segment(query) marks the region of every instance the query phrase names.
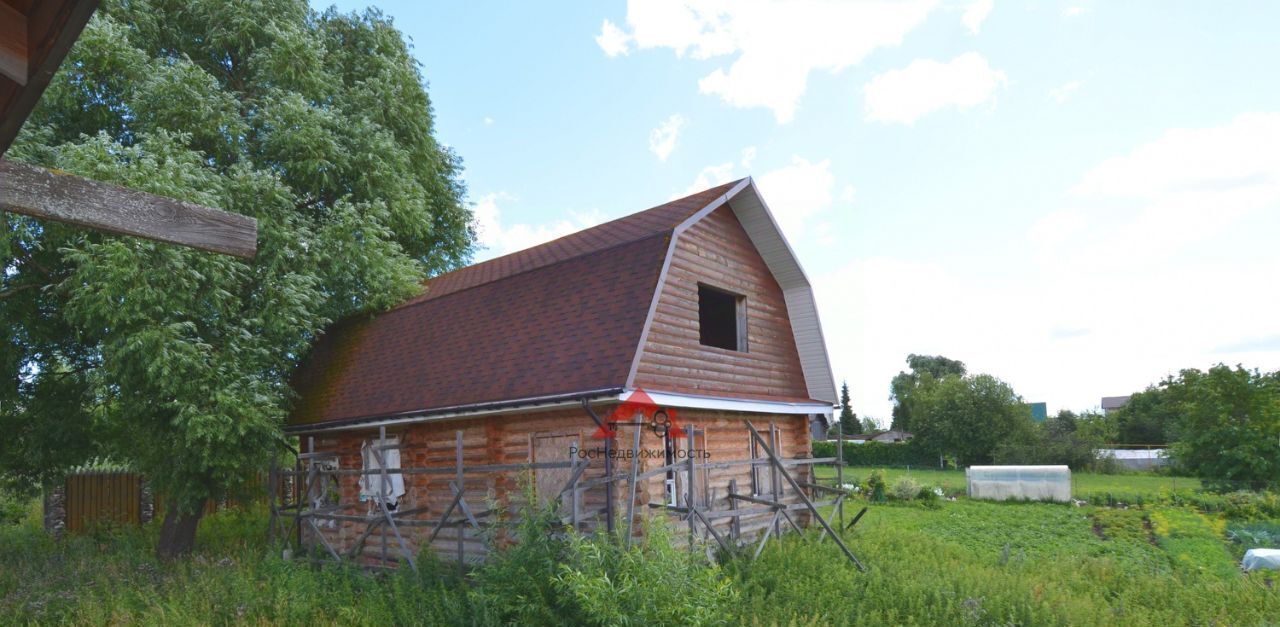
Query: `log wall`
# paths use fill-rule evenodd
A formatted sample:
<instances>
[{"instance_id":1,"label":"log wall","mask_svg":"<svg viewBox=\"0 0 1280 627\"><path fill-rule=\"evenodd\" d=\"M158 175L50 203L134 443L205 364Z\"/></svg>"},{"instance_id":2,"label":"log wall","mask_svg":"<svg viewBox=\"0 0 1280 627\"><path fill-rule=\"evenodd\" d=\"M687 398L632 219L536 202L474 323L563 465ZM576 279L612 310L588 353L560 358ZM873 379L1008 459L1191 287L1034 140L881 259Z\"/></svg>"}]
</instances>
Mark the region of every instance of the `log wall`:
<instances>
[{"instance_id":1,"label":"log wall","mask_svg":"<svg viewBox=\"0 0 1280 627\"><path fill-rule=\"evenodd\" d=\"M402 468L456 468L456 432L463 431L463 467L570 460L568 445L574 444L586 455L603 450L604 442L593 437L597 427L581 408L408 425L390 430L386 435L399 437ZM698 446L707 452L696 459L697 466L752 459L748 419L768 438L773 423L781 458L809 457L812 449L805 415L772 415L669 409L680 426L696 430ZM494 505L513 513L520 511L531 488L565 484L569 472L555 469L549 472L465 472L466 501L478 518ZM405 474L405 494L398 503L399 511L426 509L409 517L413 522L399 527L415 557L454 497L448 483L456 478L452 474ZM695 474L695 492L712 511L733 509L728 487L733 480L740 492L752 494L752 470L748 465L702 469ZM362 469L361 444L379 437L376 429L315 437L315 451L338 453L338 470ZM456 556L460 532L468 560L480 560L488 550L484 539L468 526L443 528L431 546L446 561ZM366 529L366 522L345 520L316 520L325 538L339 553L350 549ZM334 478L340 490L340 506L336 513L360 516L377 511L372 501L359 501L359 476L343 475ZM664 475L637 483L636 518L664 511L649 506L667 501ZM583 492L580 508L586 514L605 508L605 488L601 485ZM770 513L741 518L738 530L744 538L761 533L772 517ZM382 531L376 531L367 539L363 553L366 562L377 562L382 554ZM664 450L663 440L649 428L641 429L641 449ZM631 427L620 427L613 447L621 451L631 450L634 434ZM624 519L627 482L615 483L615 510L619 520ZM604 458L595 456L579 481L604 477ZM662 467L666 461L659 455L639 459L639 472ZM800 502L784 481L777 480L782 502ZM671 514L677 539L686 537L687 522ZM615 474L628 474L632 460L627 457L615 459ZM400 545L387 529L386 551L395 559ZM794 471L798 481L809 481L811 467L801 466ZM714 522L726 534L733 532L733 520L726 518ZM304 524L304 543L316 544L315 532ZM603 516L580 527L586 532L603 523ZM307 452L310 438L303 434L301 451ZM509 541L509 533L497 532L498 542ZM612 408L597 408L599 414L608 417ZM769 467L762 463L758 472L769 472ZM808 517L795 513L802 525ZM681 472L680 487L686 489Z\"/></svg>"},{"instance_id":2,"label":"log wall","mask_svg":"<svg viewBox=\"0 0 1280 627\"><path fill-rule=\"evenodd\" d=\"M781 288L729 206L714 211L679 235L634 379L634 387L697 394L765 398L808 398L808 392ZM747 351L734 351L700 344L698 290L700 283L745 297L747 336Z\"/></svg>"}]
</instances>

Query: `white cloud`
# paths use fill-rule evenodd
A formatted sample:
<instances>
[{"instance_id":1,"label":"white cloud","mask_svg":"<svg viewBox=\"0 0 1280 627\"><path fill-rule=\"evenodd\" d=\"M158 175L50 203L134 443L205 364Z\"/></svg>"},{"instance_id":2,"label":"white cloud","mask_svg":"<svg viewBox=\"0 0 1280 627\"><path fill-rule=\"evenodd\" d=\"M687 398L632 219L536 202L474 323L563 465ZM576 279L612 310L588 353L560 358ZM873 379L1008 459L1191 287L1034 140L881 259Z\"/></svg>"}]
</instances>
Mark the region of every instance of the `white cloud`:
<instances>
[{"instance_id":1,"label":"white cloud","mask_svg":"<svg viewBox=\"0 0 1280 627\"><path fill-rule=\"evenodd\" d=\"M885 419L889 416L888 383L910 353L942 354L965 361L971 372L988 372L1006 380L1029 401L1047 401L1053 410L1095 408L1101 396L1134 392L1183 367L1207 367L1219 361L1271 370L1280 369L1280 344L1276 343L1275 320L1280 318L1280 292L1268 288L1280 274L1280 259L1271 253L1267 238L1280 222L1280 113L1253 113L1212 128L1173 129L1133 149L1100 162L1063 196L1067 207L1047 213L1026 234L1034 253L1030 272L991 273L960 258L936 262L886 257L857 260L813 277L836 377L849 379L856 411ZM1021 256L1009 265L1026 263Z\"/></svg>"},{"instance_id":2,"label":"white cloud","mask_svg":"<svg viewBox=\"0 0 1280 627\"><path fill-rule=\"evenodd\" d=\"M486 126L490 126L494 124L495 120L491 117L487 116L483 118L483 122Z\"/></svg>"},{"instance_id":3,"label":"white cloud","mask_svg":"<svg viewBox=\"0 0 1280 627\"><path fill-rule=\"evenodd\" d=\"M1130 275L1093 274L1071 283L1042 279L996 281L966 266L889 258L872 258L853 262L814 278L815 293L836 377L849 380L856 412L885 420L891 413L888 384L894 374L905 368L908 353L939 354L965 361L970 372L990 373L1009 382L1027 401L1047 401L1051 407L1079 410L1096 407L1101 396L1132 393L1183 367L1207 367L1220 360L1271 369L1280 367L1280 349L1266 352L1240 339L1271 337L1280 307L1276 296L1254 287L1280 271L1280 261L1225 277L1219 268L1176 275L1151 275L1138 282ZM1232 314L1224 314L1222 304L1232 302Z\"/></svg>"},{"instance_id":4,"label":"white cloud","mask_svg":"<svg viewBox=\"0 0 1280 627\"><path fill-rule=\"evenodd\" d=\"M601 33L594 39L608 57L614 57L620 55L626 55L628 52L628 47L631 37L624 32L607 19L603 21Z\"/></svg>"},{"instance_id":5,"label":"white cloud","mask_svg":"<svg viewBox=\"0 0 1280 627\"><path fill-rule=\"evenodd\" d=\"M751 167L757 155L757 150L755 146L750 146L742 150L741 155L741 160L740 162L743 168L749 170Z\"/></svg>"},{"instance_id":6,"label":"white cloud","mask_svg":"<svg viewBox=\"0 0 1280 627\"><path fill-rule=\"evenodd\" d=\"M728 162L720 164L703 167L691 185L682 193L674 194L673 199L699 192L728 182L734 179L734 162Z\"/></svg>"},{"instance_id":7,"label":"white cloud","mask_svg":"<svg viewBox=\"0 0 1280 627\"><path fill-rule=\"evenodd\" d=\"M853 185L846 185L842 190L839 197L841 202L847 204L853 204L855 200L855 189Z\"/></svg>"},{"instance_id":8,"label":"white cloud","mask_svg":"<svg viewBox=\"0 0 1280 627\"><path fill-rule=\"evenodd\" d=\"M1088 12L1087 8L1080 6L1068 6L1063 10L1062 15L1069 18L1076 17Z\"/></svg>"},{"instance_id":9,"label":"white cloud","mask_svg":"<svg viewBox=\"0 0 1280 627\"><path fill-rule=\"evenodd\" d=\"M968 52L946 63L925 59L916 60L903 69L889 71L873 78L863 89L867 121L912 124L923 115L948 107L954 107L963 110L988 102L994 102L997 90L1007 82L1005 73L991 68L986 59L978 53Z\"/></svg>"},{"instance_id":10,"label":"white cloud","mask_svg":"<svg viewBox=\"0 0 1280 627\"><path fill-rule=\"evenodd\" d=\"M1267 218L1280 209L1280 113L1242 114L1223 126L1195 129L1174 129L1126 153L1105 160L1087 172L1068 194L1072 207L1048 214L1033 226L1028 236L1036 249L1039 283L1059 294L1088 294L1088 299L1058 299L1046 316L1057 329L1089 330L1087 334L1059 334L1058 340L1085 353L1074 357L1076 369L1099 390L1109 385L1114 393L1128 393L1182 367L1205 367L1217 361L1280 368L1280 350L1243 351L1241 338L1262 338L1274 333L1274 321L1280 314L1280 293L1256 287L1271 284L1280 273L1280 259L1264 254L1248 259L1258 233L1275 227ZM1106 377L1098 377L1087 364L1089 352L1113 357L1100 365Z\"/></svg>"},{"instance_id":11,"label":"white cloud","mask_svg":"<svg viewBox=\"0 0 1280 627\"><path fill-rule=\"evenodd\" d=\"M762 194L787 238L792 241L796 241L805 234L809 222L816 216L830 207L833 200L834 176L831 172L829 158L813 164L800 156L793 156L789 165L766 173L758 178L756 182Z\"/></svg>"},{"instance_id":12,"label":"white cloud","mask_svg":"<svg viewBox=\"0 0 1280 627\"><path fill-rule=\"evenodd\" d=\"M806 234L808 225L825 214L833 204L835 181L830 168L830 158L814 163L800 156L793 156L789 164L767 172L755 178L756 183L787 238L792 241L797 241ZM698 192L734 180L737 176L733 161L704 167L690 186L676 197ZM848 185L847 190L851 193L852 188Z\"/></svg>"},{"instance_id":13,"label":"white cloud","mask_svg":"<svg viewBox=\"0 0 1280 627\"><path fill-rule=\"evenodd\" d=\"M718 67L699 81L700 92L717 96L733 106L743 108L765 107L772 110L779 123L790 122L806 87L809 74L816 70L838 71L858 63L876 49L900 44L904 36L922 23L937 4L935 0L842 2L835 0L752 0L733 2L726 0L629 0L626 20L631 32L624 32L606 19L597 41L609 56L626 53L632 44L638 49L669 48L679 57L706 59L737 54L731 65Z\"/></svg>"},{"instance_id":14,"label":"white cloud","mask_svg":"<svg viewBox=\"0 0 1280 627\"><path fill-rule=\"evenodd\" d=\"M1082 85L1082 81L1075 80L1050 89L1048 93L1049 97L1059 104L1063 103L1071 97Z\"/></svg>"},{"instance_id":15,"label":"white cloud","mask_svg":"<svg viewBox=\"0 0 1280 627\"><path fill-rule=\"evenodd\" d=\"M674 114L662 122L650 132L649 141L649 149L657 156L659 160L665 162L675 148L680 133L686 122L685 118L678 114Z\"/></svg>"},{"instance_id":16,"label":"white cloud","mask_svg":"<svg viewBox=\"0 0 1280 627\"><path fill-rule=\"evenodd\" d=\"M962 22L971 33L978 34L983 23L993 8L994 4L994 0L976 0L965 8L962 18Z\"/></svg>"},{"instance_id":17,"label":"white cloud","mask_svg":"<svg viewBox=\"0 0 1280 627\"><path fill-rule=\"evenodd\" d=\"M1079 183L1069 191L1073 207L1048 215L1033 227L1031 235L1041 258L1057 259L1068 273L1103 271L1110 267L1159 269L1170 256L1222 231L1249 213L1280 206L1280 113L1252 113L1240 115L1224 126L1198 129L1171 129L1158 138L1121 155L1106 159L1083 175Z\"/></svg>"},{"instance_id":18,"label":"white cloud","mask_svg":"<svg viewBox=\"0 0 1280 627\"><path fill-rule=\"evenodd\" d=\"M1073 192L1080 195L1156 199L1200 199L1207 194L1217 198L1229 194L1233 201L1253 205L1260 201L1274 201L1280 193L1280 113L1245 113L1223 126L1199 129L1173 128L1156 140L1138 147L1128 154L1108 159L1087 173Z\"/></svg>"},{"instance_id":19,"label":"white cloud","mask_svg":"<svg viewBox=\"0 0 1280 627\"><path fill-rule=\"evenodd\" d=\"M479 255L480 259L491 258L534 246L600 223L604 220L598 210L572 214L570 219L563 219L546 224L504 223L503 213L498 203L514 201L514 196L500 192L483 195L473 209L477 227L478 241L485 250Z\"/></svg>"}]
</instances>

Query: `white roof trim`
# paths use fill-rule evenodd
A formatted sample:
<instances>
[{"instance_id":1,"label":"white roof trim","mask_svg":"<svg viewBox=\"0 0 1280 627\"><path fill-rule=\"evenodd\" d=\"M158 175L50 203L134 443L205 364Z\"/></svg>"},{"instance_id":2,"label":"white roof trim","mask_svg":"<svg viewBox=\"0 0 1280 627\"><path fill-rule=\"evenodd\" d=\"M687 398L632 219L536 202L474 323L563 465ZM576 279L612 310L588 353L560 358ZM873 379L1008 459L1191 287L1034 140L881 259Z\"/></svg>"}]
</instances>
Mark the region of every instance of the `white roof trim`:
<instances>
[{"instance_id":1,"label":"white roof trim","mask_svg":"<svg viewBox=\"0 0 1280 627\"><path fill-rule=\"evenodd\" d=\"M836 404L838 397L824 337L812 288L794 252L786 240L752 179L749 176L724 195L688 219L676 229L676 236L707 215L727 202L782 289L809 396L814 399ZM627 387L632 387L633 381L629 379ZM659 294L663 281L659 281ZM645 346L642 338L640 350Z\"/></svg>"},{"instance_id":2,"label":"white roof trim","mask_svg":"<svg viewBox=\"0 0 1280 627\"><path fill-rule=\"evenodd\" d=\"M750 185L742 192L732 197L729 204L773 274L783 291L790 321L810 397L835 404L838 398L825 341L812 288L794 252L785 238L752 179L748 178Z\"/></svg>"},{"instance_id":3,"label":"white roof trim","mask_svg":"<svg viewBox=\"0 0 1280 627\"><path fill-rule=\"evenodd\" d=\"M541 402L533 398L531 403L497 408L460 409L441 413L431 413L423 412L353 423L340 423L329 425L322 422L290 426L290 435L301 435L327 432L360 431L381 427L514 414L520 414L581 406L582 398ZM774 414L818 414L830 416L834 410L831 404L816 402L790 402L717 397L646 390L644 391L658 406L694 409L705 409ZM592 405L619 403L627 401L635 390L629 388L621 393L588 397L588 403Z\"/></svg>"},{"instance_id":4,"label":"white roof trim","mask_svg":"<svg viewBox=\"0 0 1280 627\"><path fill-rule=\"evenodd\" d=\"M818 414L829 415L834 411L831 404L816 402L792 402L716 397L657 391L647 389L643 390L657 406L696 409L710 409L758 413L779 414ZM619 400L625 400L631 395L629 391L619 395Z\"/></svg>"}]
</instances>

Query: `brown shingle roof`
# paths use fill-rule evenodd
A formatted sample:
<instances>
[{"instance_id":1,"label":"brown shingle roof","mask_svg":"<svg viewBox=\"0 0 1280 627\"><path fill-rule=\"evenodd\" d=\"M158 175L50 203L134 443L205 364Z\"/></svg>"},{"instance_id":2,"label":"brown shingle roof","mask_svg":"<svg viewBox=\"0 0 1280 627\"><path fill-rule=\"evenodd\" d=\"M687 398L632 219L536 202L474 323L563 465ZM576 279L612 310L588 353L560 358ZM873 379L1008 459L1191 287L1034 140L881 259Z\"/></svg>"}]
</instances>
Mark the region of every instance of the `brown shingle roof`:
<instances>
[{"instance_id":1,"label":"brown shingle roof","mask_svg":"<svg viewBox=\"0 0 1280 627\"><path fill-rule=\"evenodd\" d=\"M624 387L674 228L731 188L732 182L539 245L428 280L426 293L396 308L373 317L348 320L333 326L319 341L293 377L294 388L300 397L288 421L292 424L354 420L425 410Z\"/></svg>"}]
</instances>

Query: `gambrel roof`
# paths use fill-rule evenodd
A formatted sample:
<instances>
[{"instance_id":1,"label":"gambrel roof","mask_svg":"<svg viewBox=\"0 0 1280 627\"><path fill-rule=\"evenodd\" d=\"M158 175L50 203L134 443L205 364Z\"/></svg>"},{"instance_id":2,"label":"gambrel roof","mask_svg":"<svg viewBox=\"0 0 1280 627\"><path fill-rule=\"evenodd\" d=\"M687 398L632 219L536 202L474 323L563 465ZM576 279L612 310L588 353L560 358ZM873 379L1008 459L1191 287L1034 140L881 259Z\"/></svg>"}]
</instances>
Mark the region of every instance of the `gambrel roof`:
<instances>
[{"instance_id":1,"label":"gambrel roof","mask_svg":"<svg viewBox=\"0 0 1280 627\"><path fill-rule=\"evenodd\" d=\"M324 334L295 374L293 384L300 397L289 420L293 430L317 423L351 423L418 415L465 413L469 409L624 393L633 387L634 371L673 246L680 233L718 207L730 205L783 290L810 399L777 399L780 403L802 401L809 412L835 401L835 388L809 284L749 177L722 185L540 245L429 279L425 293L388 312L338 323Z\"/></svg>"}]
</instances>

